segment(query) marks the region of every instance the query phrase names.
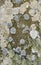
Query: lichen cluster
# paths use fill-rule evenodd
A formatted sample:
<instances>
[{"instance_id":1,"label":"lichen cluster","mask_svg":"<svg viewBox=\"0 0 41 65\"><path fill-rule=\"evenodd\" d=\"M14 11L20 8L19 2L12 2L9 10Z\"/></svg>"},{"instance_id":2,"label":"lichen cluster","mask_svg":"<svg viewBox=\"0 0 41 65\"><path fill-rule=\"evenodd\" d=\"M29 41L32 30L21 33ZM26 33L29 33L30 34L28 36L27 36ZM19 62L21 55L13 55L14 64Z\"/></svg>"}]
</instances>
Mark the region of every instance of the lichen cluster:
<instances>
[{"instance_id":1,"label":"lichen cluster","mask_svg":"<svg viewBox=\"0 0 41 65\"><path fill-rule=\"evenodd\" d=\"M4 0L4 3L2 4L0 6L0 65L41 65L41 0ZM1 0L0 1L2 3Z\"/></svg>"}]
</instances>

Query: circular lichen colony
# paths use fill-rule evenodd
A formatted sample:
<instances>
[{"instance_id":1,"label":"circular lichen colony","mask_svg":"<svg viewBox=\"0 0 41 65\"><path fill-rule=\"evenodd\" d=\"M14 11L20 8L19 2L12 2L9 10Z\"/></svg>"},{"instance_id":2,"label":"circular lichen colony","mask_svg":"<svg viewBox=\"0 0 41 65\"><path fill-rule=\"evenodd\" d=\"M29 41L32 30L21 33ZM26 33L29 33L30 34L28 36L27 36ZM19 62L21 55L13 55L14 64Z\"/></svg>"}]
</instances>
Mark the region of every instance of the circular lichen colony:
<instances>
[{"instance_id":1,"label":"circular lichen colony","mask_svg":"<svg viewBox=\"0 0 41 65\"><path fill-rule=\"evenodd\" d=\"M41 0L4 0L4 3L3 4L1 3L0 8L0 65L41 65ZM1 1L1 0L0 1L1 2ZM3 0L2 1L3 2Z\"/></svg>"}]
</instances>

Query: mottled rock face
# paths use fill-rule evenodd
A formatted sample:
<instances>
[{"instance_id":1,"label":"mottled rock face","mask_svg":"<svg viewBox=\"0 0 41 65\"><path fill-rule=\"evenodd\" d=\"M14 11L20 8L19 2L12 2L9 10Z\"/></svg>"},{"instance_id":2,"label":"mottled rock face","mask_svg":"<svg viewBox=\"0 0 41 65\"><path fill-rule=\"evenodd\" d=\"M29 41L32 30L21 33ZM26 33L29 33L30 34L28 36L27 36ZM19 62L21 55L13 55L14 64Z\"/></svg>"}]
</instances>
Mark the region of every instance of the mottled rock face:
<instances>
[{"instance_id":1,"label":"mottled rock face","mask_svg":"<svg viewBox=\"0 0 41 65\"><path fill-rule=\"evenodd\" d=\"M0 6L4 4L5 0L0 0Z\"/></svg>"},{"instance_id":2,"label":"mottled rock face","mask_svg":"<svg viewBox=\"0 0 41 65\"><path fill-rule=\"evenodd\" d=\"M0 57L2 58L1 65L37 65L37 59L40 63L41 59L41 1L40 3L41 0L0 0L0 6L1 4L0 9Z\"/></svg>"}]
</instances>

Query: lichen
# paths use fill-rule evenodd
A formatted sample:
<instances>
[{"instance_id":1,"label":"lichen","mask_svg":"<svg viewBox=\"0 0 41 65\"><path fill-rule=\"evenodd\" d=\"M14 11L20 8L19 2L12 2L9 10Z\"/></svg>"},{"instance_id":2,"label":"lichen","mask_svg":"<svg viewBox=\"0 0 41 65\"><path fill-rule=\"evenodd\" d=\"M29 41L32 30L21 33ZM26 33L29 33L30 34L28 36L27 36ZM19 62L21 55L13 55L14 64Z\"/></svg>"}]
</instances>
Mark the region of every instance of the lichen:
<instances>
[{"instance_id":1,"label":"lichen","mask_svg":"<svg viewBox=\"0 0 41 65\"><path fill-rule=\"evenodd\" d=\"M1 2L0 11L0 65L41 65L41 1L39 0L5 0L3 4Z\"/></svg>"}]
</instances>

